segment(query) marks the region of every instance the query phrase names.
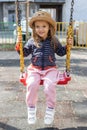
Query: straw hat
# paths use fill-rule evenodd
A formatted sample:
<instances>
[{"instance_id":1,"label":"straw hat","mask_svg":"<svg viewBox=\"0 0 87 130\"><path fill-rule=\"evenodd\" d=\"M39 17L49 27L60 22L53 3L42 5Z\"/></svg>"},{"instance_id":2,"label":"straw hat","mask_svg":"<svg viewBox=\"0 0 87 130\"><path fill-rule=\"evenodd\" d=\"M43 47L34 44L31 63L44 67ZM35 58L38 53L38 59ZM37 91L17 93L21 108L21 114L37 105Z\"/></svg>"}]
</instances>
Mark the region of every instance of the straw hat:
<instances>
[{"instance_id":1,"label":"straw hat","mask_svg":"<svg viewBox=\"0 0 87 130\"><path fill-rule=\"evenodd\" d=\"M53 25L54 31L55 33L56 31L56 23L48 12L44 11L38 11L38 13L37 11L31 19L30 18L29 25L32 29L34 25L35 20L36 21L42 20L48 22L52 27Z\"/></svg>"}]
</instances>

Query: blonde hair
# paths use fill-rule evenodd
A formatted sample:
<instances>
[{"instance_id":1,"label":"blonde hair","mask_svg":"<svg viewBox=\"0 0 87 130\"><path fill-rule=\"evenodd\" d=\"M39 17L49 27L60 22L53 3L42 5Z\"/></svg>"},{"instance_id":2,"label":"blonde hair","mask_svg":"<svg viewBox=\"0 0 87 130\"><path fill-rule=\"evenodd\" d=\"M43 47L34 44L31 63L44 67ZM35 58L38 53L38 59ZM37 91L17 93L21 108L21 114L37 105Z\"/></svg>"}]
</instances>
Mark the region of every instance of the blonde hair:
<instances>
[{"instance_id":1,"label":"blonde hair","mask_svg":"<svg viewBox=\"0 0 87 130\"><path fill-rule=\"evenodd\" d=\"M48 32L48 38L52 41L50 43L51 45L54 49L55 50L57 46L57 38L53 35L55 34L55 30L53 26L49 24L49 28L50 28ZM35 25L33 23L32 34L32 35L34 39L35 44L39 49L40 47L40 42L44 40L36 34L35 29Z\"/></svg>"}]
</instances>

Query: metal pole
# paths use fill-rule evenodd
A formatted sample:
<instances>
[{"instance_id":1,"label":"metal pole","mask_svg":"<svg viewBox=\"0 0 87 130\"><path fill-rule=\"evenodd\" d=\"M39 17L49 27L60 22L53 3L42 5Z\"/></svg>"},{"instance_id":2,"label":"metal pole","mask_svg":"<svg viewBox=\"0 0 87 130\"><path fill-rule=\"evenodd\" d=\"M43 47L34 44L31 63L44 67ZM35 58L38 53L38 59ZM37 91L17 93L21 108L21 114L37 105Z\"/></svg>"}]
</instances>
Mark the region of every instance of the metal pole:
<instances>
[{"instance_id":1,"label":"metal pole","mask_svg":"<svg viewBox=\"0 0 87 130\"><path fill-rule=\"evenodd\" d=\"M17 13L18 15L17 5L17 1L15 1L16 9L15 7L16 17L16 25L18 25L18 20Z\"/></svg>"}]
</instances>

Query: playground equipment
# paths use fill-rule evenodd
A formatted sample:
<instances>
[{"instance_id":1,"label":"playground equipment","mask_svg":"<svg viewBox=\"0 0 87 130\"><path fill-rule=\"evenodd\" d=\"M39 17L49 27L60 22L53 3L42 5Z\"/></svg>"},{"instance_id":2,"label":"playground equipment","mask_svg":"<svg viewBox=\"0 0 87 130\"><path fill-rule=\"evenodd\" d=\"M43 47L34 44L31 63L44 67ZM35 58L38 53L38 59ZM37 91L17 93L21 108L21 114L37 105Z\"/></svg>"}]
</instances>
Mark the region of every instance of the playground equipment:
<instances>
[{"instance_id":1,"label":"playground equipment","mask_svg":"<svg viewBox=\"0 0 87 130\"><path fill-rule=\"evenodd\" d=\"M71 3L70 18L69 27L68 25L67 35L66 40L67 38L66 42L67 40L67 46L66 44L67 48L66 61L66 68L64 72L60 72L59 76L59 80L57 84L62 85L69 83L67 82L71 80L70 71L70 49L71 51L70 47L71 48L68 42L69 37L70 38L73 38L73 12L74 0L72 0ZM24 71L24 62L23 51L23 47L22 40L20 42L20 71L21 73L20 78L20 82L23 83L24 86L28 85L26 84L27 72ZM22 33L20 18L20 9L18 0L16 0L17 6L16 5L17 9L17 17L18 23L17 21L18 25L17 27L18 35L21 39L22 39L22 35L21 31ZM43 85L43 81L41 79L40 85Z\"/></svg>"}]
</instances>

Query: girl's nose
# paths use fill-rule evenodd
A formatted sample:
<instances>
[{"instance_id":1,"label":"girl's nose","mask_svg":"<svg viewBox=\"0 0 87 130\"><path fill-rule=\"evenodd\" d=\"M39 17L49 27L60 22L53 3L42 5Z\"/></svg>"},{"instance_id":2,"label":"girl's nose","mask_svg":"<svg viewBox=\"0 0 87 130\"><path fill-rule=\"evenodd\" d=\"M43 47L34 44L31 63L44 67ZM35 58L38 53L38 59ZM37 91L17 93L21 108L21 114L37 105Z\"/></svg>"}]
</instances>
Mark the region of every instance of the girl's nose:
<instances>
[{"instance_id":1,"label":"girl's nose","mask_svg":"<svg viewBox=\"0 0 87 130\"><path fill-rule=\"evenodd\" d=\"M42 30L43 28L44 27L39 27L39 30Z\"/></svg>"}]
</instances>

